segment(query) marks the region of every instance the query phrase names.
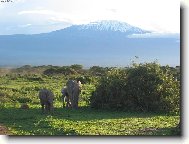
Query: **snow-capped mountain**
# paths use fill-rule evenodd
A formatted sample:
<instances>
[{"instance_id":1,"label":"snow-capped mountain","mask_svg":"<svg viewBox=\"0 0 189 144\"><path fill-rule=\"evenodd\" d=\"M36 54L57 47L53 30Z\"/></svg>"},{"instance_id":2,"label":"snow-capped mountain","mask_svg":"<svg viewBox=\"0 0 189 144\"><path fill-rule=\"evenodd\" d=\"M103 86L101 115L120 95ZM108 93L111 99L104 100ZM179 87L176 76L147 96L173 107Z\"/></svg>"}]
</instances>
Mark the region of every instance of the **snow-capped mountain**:
<instances>
[{"instance_id":1,"label":"snow-capped mountain","mask_svg":"<svg viewBox=\"0 0 189 144\"><path fill-rule=\"evenodd\" d=\"M0 36L0 65L5 65L12 64L10 65L27 64L39 65L46 64L61 65L78 64L82 64L88 67L93 65L108 66L118 66L116 65L127 66L130 62L130 60L136 56L147 62L157 60L162 64L179 65L180 63L180 46L179 37L171 36L154 36L152 39L150 36L151 32L132 26L126 23L115 21L97 21L99 22L94 22L84 25L74 25L61 30L53 31L54 32L32 35L22 35ZM145 35L145 37L141 37L140 35Z\"/></svg>"},{"instance_id":2,"label":"snow-capped mountain","mask_svg":"<svg viewBox=\"0 0 189 144\"><path fill-rule=\"evenodd\" d=\"M101 34L105 34L110 36L114 35L114 37L116 33L118 33L126 36L136 34L144 34L151 33L150 31L144 30L134 26L131 26L130 24L123 22L121 22L113 20L102 20L104 21L100 21L92 22L87 24L77 25L73 25L64 29L51 32L52 36L54 34L60 34L65 33L68 35L72 34L73 33L77 33L77 35L81 35L84 36L84 35L88 37L92 34L94 35L97 34L98 36L99 32Z\"/></svg>"},{"instance_id":3,"label":"snow-capped mountain","mask_svg":"<svg viewBox=\"0 0 189 144\"><path fill-rule=\"evenodd\" d=\"M146 30L144 30L138 27L133 26L125 22L122 22L114 20L103 20L101 21L91 22L87 24L77 25L73 25L64 29L60 30L54 31L48 34L55 35L60 35L64 34L68 36L74 36L74 34L77 34L78 37L79 35L83 37L83 36L90 37L96 35L104 35L106 38L106 36L111 37L113 36L114 38L118 35L119 35L118 38L121 35L128 38L171 38L169 37L179 38L179 34L159 33L154 32Z\"/></svg>"},{"instance_id":4,"label":"snow-capped mountain","mask_svg":"<svg viewBox=\"0 0 189 144\"><path fill-rule=\"evenodd\" d=\"M100 21L92 22L88 24L83 25L79 25L79 29L82 30L88 30L88 29L97 31L101 30L99 31L113 31L126 32L130 32L138 34L148 33L150 31L146 31L141 29L137 27L132 26L127 23L113 20L102 20L104 21Z\"/></svg>"}]
</instances>

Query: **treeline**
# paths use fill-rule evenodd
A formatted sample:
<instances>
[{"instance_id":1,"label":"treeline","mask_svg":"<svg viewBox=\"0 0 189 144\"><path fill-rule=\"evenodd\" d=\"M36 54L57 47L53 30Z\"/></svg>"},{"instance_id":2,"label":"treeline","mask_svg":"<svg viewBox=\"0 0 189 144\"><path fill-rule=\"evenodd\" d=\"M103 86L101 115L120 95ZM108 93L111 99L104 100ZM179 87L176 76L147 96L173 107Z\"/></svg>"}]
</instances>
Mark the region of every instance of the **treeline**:
<instances>
[{"instance_id":1,"label":"treeline","mask_svg":"<svg viewBox=\"0 0 189 144\"><path fill-rule=\"evenodd\" d=\"M88 69L84 69L82 65L76 64L69 66L51 66L51 67L46 69L43 73L43 74L48 75L52 75L61 74L66 75L81 74L85 75L98 76L102 76L106 74L107 72L108 71L115 68L116 67L107 67L93 66Z\"/></svg>"},{"instance_id":2,"label":"treeline","mask_svg":"<svg viewBox=\"0 0 189 144\"><path fill-rule=\"evenodd\" d=\"M13 74L25 75L34 74L43 74L48 76L57 75L67 75L82 74L86 75L101 76L105 75L106 72L116 67L107 67L93 66L88 69L86 69L82 66L84 65L74 64L74 65L66 66L59 66L47 65L37 66L25 65L21 67L17 68L11 68L13 69L7 68L0 68L0 75Z\"/></svg>"},{"instance_id":3,"label":"treeline","mask_svg":"<svg viewBox=\"0 0 189 144\"><path fill-rule=\"evenodd\" d=\"M70 75L79 74L95 76L104 76L107 72L112 70L115 69L120 69L116 67L107 67L93 66L88 69L86 69L82 66L84 65L75 64L74 65L66 66L59 66L47 65L37 66L25 65L21 67L17 68L11 68L13 69L7 68L0 68L0 75L13 74L27 75L30 74L43 74L48 76L57 75ZM162 70L164 70L168 68L173 74L176 79L177 77L177 80L180 80L180 66L173 67L165 66L161 66ZM129 69L129 67L125 67L123 68L119 68L122 69Z\"/></svg>"}]
</instances>

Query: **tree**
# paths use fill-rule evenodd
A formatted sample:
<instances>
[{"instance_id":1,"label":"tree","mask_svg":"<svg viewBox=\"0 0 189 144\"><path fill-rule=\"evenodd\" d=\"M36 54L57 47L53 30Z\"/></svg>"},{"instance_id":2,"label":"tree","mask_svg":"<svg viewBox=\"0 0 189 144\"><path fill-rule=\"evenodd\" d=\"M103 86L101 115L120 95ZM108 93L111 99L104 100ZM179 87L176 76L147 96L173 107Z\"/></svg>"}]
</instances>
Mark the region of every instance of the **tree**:
<instances>
[{"instance_id":1,"label":"tree","mask_svg":"<svg viewBox=\"0 0 189 144\"><path fill-rule=\"evenodd\" d=\"M75 71L80 72L83 68L83 66L78 64L73 64L75 65L71 65L70 68L74 69Z\"/></svg>"},{"instance_id":2,"label":"tree","mask_svg":"<svg viewBox=\"0 0 189 144\"><path fill-rule=\"evenodd\" d=\"M99 76L105 75L106 71L106 68L105 68L98 66L93 66L92 68L91 66L89 70L92 75Z\"/></svg>"},{"instance_id":3,"label":"tree","mask_svg":"<svg viewBox=\"0 0 189 144\"><path fill-rule=\"evenodd\" d=\"M174 79L173 75L168 68L162 69L159 64L155 63L147 63L143 64L134 64L131 68L127 69L113 69L106 74L106 75L102 77L97 86L96 89L91 98L91 106L95 108L121 109L129 111L148 112L163 112L170 113L168 112L179 113L180 111L180 83Z\"/></svg>"}]
</instances>

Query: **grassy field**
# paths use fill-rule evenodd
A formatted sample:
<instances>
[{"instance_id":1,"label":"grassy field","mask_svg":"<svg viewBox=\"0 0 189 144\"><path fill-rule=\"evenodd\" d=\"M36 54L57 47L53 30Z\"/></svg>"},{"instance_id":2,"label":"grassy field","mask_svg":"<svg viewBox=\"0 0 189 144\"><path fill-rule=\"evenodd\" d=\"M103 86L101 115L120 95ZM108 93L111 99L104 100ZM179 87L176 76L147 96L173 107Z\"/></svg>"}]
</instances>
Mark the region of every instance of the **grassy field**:
<instances>
[{"instance_id":1,"label":"grassy field","mask_svg":"<svg viewBox=\"0 0 189 144\"><path fill-rule=\"evenodd\" d=\"M179 116L172 116L152 114L138 113L134 114L132 113L118 112L114 111L114 112L98 110L94 110L86 107L82 107L77 110L73 110L64 108L56 108L54 114L52 115L45 114L41 114L41 110L37 108L33 108L26 110L11 108L4 109L0 111L1 115L0 123L2 123L8 127L11 135L174 135L178 134L174 132L174 128L178 124Z\"/></svg>"},{"instance_id":2,"label":"grassy field","mask_svg":"<svg viewBox=\"0 0 189 144\"><path fill-rule=\"evenodd\" d=\"M172 136L179 135L178 131L175 130L175 128L179 122L180 118L179 115L144 113L131 113L129 112L117 111L97 110L90 108L88 101L92 91L95 89L95 85L87 84L83 85L79 103L79 109L77 110L62 108L61 93L61 88L65 85L66 79L65 77L57 76L50 77L44 76L38 76L4 76L0 77L0 98L1 102L0 107L0 125L5 125L8 129L8 134L11 135L156 135L163 136L161 135ZM39 102L38 95L39 89L43 87L51 89L55 95L55 109L53 114L41 114L41 108ZM25 102L29 105L29 109L20 109L20 105Z\"/></svg>"}]
</instances>

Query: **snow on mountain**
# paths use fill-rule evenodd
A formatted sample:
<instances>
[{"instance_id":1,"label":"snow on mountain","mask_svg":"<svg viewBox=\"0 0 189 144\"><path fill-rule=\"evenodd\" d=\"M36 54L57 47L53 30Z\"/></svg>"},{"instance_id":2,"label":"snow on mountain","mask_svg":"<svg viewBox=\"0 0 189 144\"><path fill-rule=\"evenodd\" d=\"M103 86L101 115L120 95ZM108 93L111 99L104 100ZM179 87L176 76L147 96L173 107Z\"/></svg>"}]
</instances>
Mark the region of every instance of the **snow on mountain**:
<instances>
[{"instance_id":1,"label":"snow on mountain","mask_svg":"<svg viewBox=\"0 0 189 144\"><path fill-rule=\"evenodd\" d=\"M122 22L114 20L101 20L103 21L98 21L87 23L89 24L73 25L71 26L61 30L58 30L51 33L56 34L60 34L65 33L72 36L75 34L79 35L83 37L85 35L86 37L90 37L92 34L93 36L95 35L98 37L99 34L104 36L104 39L107 35L110 39L110 36L113 36L115 39L115 36L120 36L121 35L128 38L175 38L179 39L179 34L175 33L159 33L142 29L138 27L133 26L125 22Z\"/></svg>"},{"instance_id":2,"label":"snow on mountain","mask_svg":"<svg viewBox=\"0 0 189 144\"><path fill-rule=\"evenodd\" d=\"M104 31L113 31L126 32L140 34L149 33L149 31L143 30L137 27L131 26L130 24L123 22L112 20L101 20L103 21L98 21L89 23L89 24L78 25L76 26L80 29L78 30L87 30Z\"/></svg>"},{"instance_id":3,"label":"snow on mountain","mask_svg":"<svg viewBox=\"0 0 189 144\"><path fill-rule=\"evenodd\" d=\"M175 33L159 33L142 29L138 27L133 26L125 22L122 22L114 20L100 20L102 21L98 21L87 23L89 24L73 25L60 30L53 31L49 33L43 33L44 35L48 34L55 35L64 35L69 36L80 35L84 36L84 35L88 37L92 35L91 34L95 35L99 35L100 32L101 36L103 32L106 36L108 36L113 35L115 38L115 34L118 33L120 33L117 35L124 35L124 37L131 38L168 38L173 37L178 39L179 38L179 34Z\"/></svg>"}]
</instances>

